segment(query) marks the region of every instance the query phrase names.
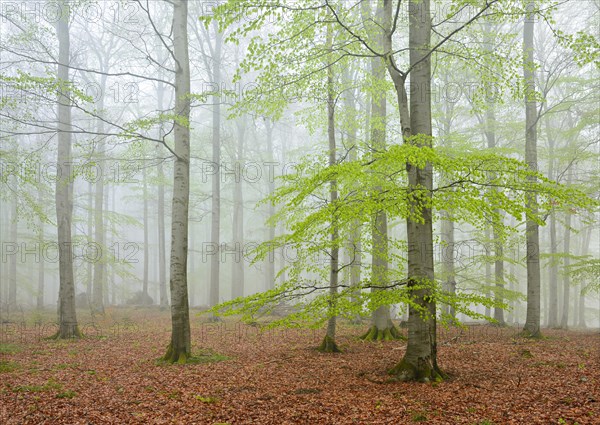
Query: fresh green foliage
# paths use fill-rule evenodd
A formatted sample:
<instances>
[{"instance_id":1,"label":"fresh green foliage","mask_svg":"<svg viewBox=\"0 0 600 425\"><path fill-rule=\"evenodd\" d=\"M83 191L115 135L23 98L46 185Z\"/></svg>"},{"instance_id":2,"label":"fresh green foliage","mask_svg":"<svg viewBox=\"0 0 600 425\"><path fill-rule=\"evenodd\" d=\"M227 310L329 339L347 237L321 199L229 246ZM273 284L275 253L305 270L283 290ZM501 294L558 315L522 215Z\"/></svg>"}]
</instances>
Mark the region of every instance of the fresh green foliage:
<instances>
[{"instance_id":1,"label":"fresh green foliage","mask_svg":"<svg viewBox=\"0 0 600 425\"><path fill-rule=\"evenodd\" d=\"M489 218L504 212L522 222L529 217L543 224L546 213L554 201L581 210L593 210L599 203L577 189L558 184L532 171L524 162L488 151L461 149L417 147L414 143L391 146L387 151L374 153L354 161L347 161L328 167L320 154L307 157L299 166L296 174L283 177L281 186L268 201L281 207L270 223L284 222L289 232L257 247L255 261L265 258L272 249L294 250L295 260L285 270L288 279L273 290L224 303L211 311L229 314L241 314L249 321L280 303L292 300L297 303L295 312L286 317L272 322L270 326L319 326L331 315L350 317L373 310L382 305L409 303L419 308L406 289L401 254L402 244L390 239L396 250L390 254L391 269L387 282L373 282L371 266L363 263L363 278L358 289L342 281L334 311L329 310L327 254L334 243L343 246L358 222L366 226L377 211L385 211L388 217L421 221L418 205L451 212L455 220L484 230ZM459 291L455 297L442 291L437 282L418 281L412 289L429 288L438 302L454 305L456 311L477 318L484 318L470 307L479 304L494 306L493 301L475 291ZM421 187L407 189L406 164L423 168L426 162L432 164L435 173L444 174L444 184L434 187L431 194ZM540 210L535 216L526 206L526 195L533 191L538 195ZM340 197L335 203L328 202L328 184L333 179L337 180ZM372 253L369 232L363 232L363 255ZM339 225L339 240L330 241L330 226L333 219ZM501 224L500 238L506 238L516 230ZM350 266L358 254L350 249L347 256L351 261L340 265L340 270ZM366 291L373 286L389 288L387 291Z\"/></svg>"},{"instance_id":2,"label":"fresh green foliage","mask_svg":"<svg viewBox=\"0 0 600 425\"><path fill-rule=\"evenodd\" d=\"M571 274L571 278L576 282L587 282L583 290L584 294L592 292L600 292L600 259L590 256L580 257L580 259L575 263L570 265L566 271L566 272Z\"/></svg>"}]
</instances>

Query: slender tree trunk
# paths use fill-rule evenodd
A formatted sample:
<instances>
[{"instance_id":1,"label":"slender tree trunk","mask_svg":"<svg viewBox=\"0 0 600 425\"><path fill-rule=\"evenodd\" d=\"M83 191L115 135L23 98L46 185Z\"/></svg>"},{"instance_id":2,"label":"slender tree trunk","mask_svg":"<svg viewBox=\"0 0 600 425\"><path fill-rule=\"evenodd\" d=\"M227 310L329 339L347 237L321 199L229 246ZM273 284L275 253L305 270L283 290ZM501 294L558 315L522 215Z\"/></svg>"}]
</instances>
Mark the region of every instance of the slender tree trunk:
<instances>
[{"instance_id":1,"label":"slender tree trunk","mask_svg":"<svg viewBox=\"0 0 600 425\"><path fill-rule=\"evenodd\" d=\"M37 294L36 301L37 309L43 309L44 307L45 277L45 270L44 266L45 262L40 258L38 265L38 277ZM39 225L38 242L41 247L44 243L44 221L40 219ZM39 189L38 196L38 204L43 206L44 200L43 191Z\"/></svg>"},{"instance_id":2,"label":"slender tree trunk","mask_svg":"<svg viewBox=\"0 0 600 425\"><path fill-rule=\"evenodd\" d=\"M555 328L558 326L558 267L557 259L558 247L556 232L556 215L554 209L550 213L550 253L551 255L549 271L549 293L548 322L548 327Z\"/></svg>"},{"instance_id":3,"label":"slender tree trunk","mask_svg":"<svg viewBox=\"0 0 600 425\"><path fill-rule=\"evenodd\" d=\"M93 242L94 224L94 207L93 203L94 199L93 186L92 181L88 181L87 216L87 243L89 244ZM93 265L92 261L86 261L86 297L88 300L88 304L91 297L92 292L93 276Z\"/></svg>"},{"instance_id":4,"label":"slender tree trunk","mask_svg":"<svg viewBox=\"0 0 600 425\"><path fill-rule=\"evenodd\" d=\"M189 239L188 246L189 244L188 253L188 276L193 276L188 281L188 287L189 305L192 306L196 305L195 302L196 284L195 286L196 279L194 278L198 275L195 272L196 267L195 262L196 255L195 248L196 243L195 239L194 224L193 222L189 224L188 234Z\"/></svg>"},{"instance_id":5,"label":"slender tree trunk","mask_svg":"<svg viewBox=\"0 0 600 425\"><path fill-rule=\"evenodd\" d=\"M213 97L212 126L212 158L213 166L216 167L216 172L212 177L212 204L211 209L212 213L211 224L211 242L215 248L214 253L211 257L210 268L210 306L216 306L220 301L220 217L221 185L221 138L220 134L221 126L221 110L220 103L223 101L217 92ZM215 21L215 43L213 59L213 75L214 83L219 91L221 80L221 64L222 34L219 32Z\"/></svg>"},{"instance_id":6,"label":"slender tree trunk","mask_svg":"<svg viewBox=\"0 0 600 425\"><path fill-rule=\"evenodd\" d=\"M551 253L549 268L549 286L548 290L549 294L548 318L547 323L548 327L555 328L558 326L558 265L557 260L558 246L556 232L556 216L553 206L550 215L550 255ZM550 120L546 118L545 124L549 147L548 174L548 178L554 179L554 156L555 140L550 125Z\"/></svg>"},{"instance_id":7,"label":"slender tree trunk","mask_svg":"<svg viewBox=\"0 0 600 425\"><path fill-rule=\"evenodd\" d=\"M577 327L583 329L587 328L585 312L585 292L586 282L583 280L581 280L579 286L579 297L578 320ZM589 248L592 235L592 229L588 228L584 235L582 243L581 256L586 257L589 252Z\"/></svg>"},{"instance_id":8,"label":"slender tree trunk","mask_svg":"<svg viewBox=\"0 0 600 425\"><path fill-rule=\"evenodd\" d=\"M279 282L284 283L287 279L285 267L286 267L286 256L282 250L279 257ZM284 168L286 166L287 138L283 137L281 140L281 164ZM283 234L285 231L285 224L282 222L280 222L280 234ZM293 146L294 130L292 127L290 138L291 143Z\"/></svg>"},{"instance_id":9,"label":"slender tree trunk","mask_svg":"<svg viewBox=\"0 0 600 425\"><path fill-rule=\"evenodd\" d=\"M111 305L116 305L116 279L117 275L116 272L116 268L118 264L117 259L113 259L111 266L110 291L110 295ZM105 211L109 211L109 194L110 196L111 206L113 214L117 211L115 198L116 194L115 186L108 186L106 189L106 195L104 200L105 206ZM113 220L111 224L112 244L114 245L115 241L116 229L116 222ZM106 291L104 291L104 298L105 304L109 304L108 301L109 289L109 285L106 286ZM109 188L113 190L109 191Z\"/></svg>"},{"instance_id":10,"label":"slender tree trunk","mask_svg":"<svg viewBox=\"0 0 600 425\"><path fill-rule=\"evenodd\" d=\"M572 214L567 211L565 219L565 229L563 245L564 259L563 265L564 273L562 281L563 281L563 305L560 326L563 329L567 329L569 325L569 314L570 304L571 282L569 273L571 250L571 232ZM570 185L572 181L572 167L569 167L567 174L567 184Z\"/></svg>"},{"instance_id":11,"label":"slender tree trunk","mask_svg":"<svg viewBox=\"0 0 600 425\"><path fill-rule=\"evenodd\" d=\"M273 147L273 131L276 124L266 117L265 119L267 150L267 160L270 164L274 164ZM272 289L275 285L275 254L272 250L267 257L266 272L266 289ZM275 183L269 174L268 181L268 189L269 195L273 194L275 189ZM269 224L268 229L268 240L271 241L275 239L275 227ZM270 219L275 213L275 207L270 201L268 204L268 215Z\"/></svg>"},{"instance_id":12,"label":"slender tree trunk","mask_svg":"<svg viewBox=\"0 0 600 425\"><path fill-rule=\"evenodd\" d=\"M244 218L243 178L237 174L233 189L233 241L236 252L236 258L232 265L232 298L242 297L244 293ZM246 118L243 117L236 120L237 137L236 156L236 161L241 170L243 166L245 153L244 152L246 125Z\"/></svg>"},{"instance_id":13,"label":"slender tree trunk","mask_svg":"<svg viewBox=\"0 0 600 425\"><path fill-rule=\"evenodd\" d=\"M336 320L337 318L335 313L338 293L339 267L339 232L336 214L334 212L331 218L331 246L329 290L329 298L328 302L330 308L326 334L319 350L325 352L340 352L335 340L336 338ZM337 154L335 134L335 105L334 82L333 65L329 64L327 71L327 77L328 99L327 106L328 126L329 160L329 166L332 167L337 164ZM330 183L330 201L332 205L336 204L338 199L337 180L333 178ZM327 32L327 45L331 52L332 40L331 26L329 26Z\"/></svg>"},{"instance_id":14,"label":"slender tree trunk","mask_svg":"<svg viewBox=\"0 0 600 425\"><path fill-rule=\"evenodd\" d=\"M102 252L106 252L105 241L106 241L104 223L104 204L105 192L104 188L105 152L105 141L104 136L100 136L97 147L97 166L99 171L99 175L95 183L95 204L94 217L95 241L100 247ZM94 311L104 315L104 310L105 292L107 292L105 274L106 276L106 260L104 255L94 263L94 273L92 289L92 303ZM105 93L107 77L104 73L101 77L100 85L101 93ZM104 121L98 118L97 125L98 134L104 134ZM100 114L104 114L104 96L101 96L98 108Z\"/></svg>"},{"instance_id":15,"label":"slender tree trunk","mask_svg":"<svg viewBox=\"0 0 600 425\"><path fill-rule=\"evenodd\" d=\"M362 230L361 222L358 219L353 222L353 230L346 245L346 251L349 257L348 260L351 264L349 268L349 280L352 288L358 288L360 284L361 276L362 250L361 236ZM347 147L350 151L348 155L348 161L352 162L356 161L358 148L357 141L357 129L353 124L348 129L348 138ZM354 117L357 109L356 101L354 92L349 92L344 97L344 105L347 113ZM361 316L357 314L351 321L355 324L361 323ZM359 289L353 294L353 300L357 301L360 295ZM346 81L350 81L350 76L345 73L344 77ZM351 120L352 123L358 120Z\"/></svg>"},{"instance_id":16,"label":"slender tree trunk","mask_svg":"<svg viewBox=\"0 0 600 425\"><path fill-rule=\"evenodd\" d=\"M455 266L455 234L454 223L449 213L447 212L443 212L442 228L441 229L442 237L446 246L442 264L443 270L443 274L445 278L445 289L450 296L454 297L456 293ZM445 306L445 311L451 319L456 319L456 314L454 304L449 304Z\"/></svg>"},{"instance_id":17,"label":"slender tree trunk","mask_svg":"<svg viewBox=\"0 0 600 425\"><path fill-rule=\"evenodd\" d=\"M442 257L442 272L444 279L443 289L452 298L456 297L455 248L455 230L453 218L451 212L447 211L441 211L441 238L445 246L445 251ZM443 108L443 129L442 138L445 138L447 147L451 147L452 143L451 134L454 104L447 101ZM456 322L456 315L454 303L452 302L443 306L443 310L448 316L451 321ZM448 73L442 73L444 86L449 86Z\"/></svg>"},{"instance_id":18,"label":"slender tree trunk","mask_svg":"<svg viewBox=\"0 0 600 425\"><path fill-rule=\"evenodd\" d=\"M376 286L386 286L388 282L388 235L387 216L384 210L375 213L372 222L372 286L371 290L375 292L381 290ZM380 151L385 149L386 141L386 116L387 112L385 91L371 94L371 137L372 149ZM372 323L370 328L361 338L365 340L386 340L395 339L400 336L391 319L389 305L380 305L372 314ZM374 20L376 24L373 28L374 45L380 48L384 43L383 39L386 35L381 27L384 17L383 3L378 2ZM374 81L379 82L385 81L385 63L382 58L376 57L371 59L371 69ZM372 20L370 10L363 10L363 17ZM381 191L376 186L375 191Z\"/></svg>"},{"instance_id":19,"label":"slender tree trunk","mask_svg":"<svg viewBox=\"0 0 600 425\"><path fill-rule=\"evenodd\" d=\"M9 270L8 303L13 309L17 304L17 254L10 255ZM14 191L11 205L10 228L10 239L12 243L17 244L18 238L18 195L17 197L18 190L16 177L12 179L14 183Z\"/></svg>"},{"instance_id":20,"label":"slender tree trunk","mask_svg":"<svg viewBox=\"0 0 600 425\"><path fill-rule=\"evenodd\" d=\"M500 229L503 225L503 219L501 211L495 208L494 213L498 218L494 217L492 224L492 234L494 249L494 284L495 288L494 293L494 298L496 305L494 308L494 318L499 325L504 325L504 310L497 305L503 302L504 276L503 245L501 239ZM495 149L497 146L496 133L496 122L495 105L493 101L488 101L485 122L487 145L488 149ZM492 32L491 23L486 25L486 45L491 51L491 41L489 38ZM491 190L498 192L497 188Z\"/></svg>"},{"instance_id":21,"label":"slender tree trunk","mask_svg":"<svg viewBox=\"0 0 600 425\"><path fill-rule=\"evenodd\" d=\"M528 14L524 21L523 53L525 89L526 127L526 145L525 159L531 170L537 171L537 104L535 97L534 52L534 28L535 16L533 12L535 4L531 2L527 4ZM536 338L541 337L540 324L540 287L539 240L539 226L532 218L528 218L526 224L526 242L527 286L527 314L524 329L524 334ZM538 215L537 195L531 192L528 196L527 206L532 216ZM536 177L529 177L530 182L535 182Z\"/></svg>"},{"instance_id":22,"label":"slender tree trunk","mask_svg":"<svg viewBox=\"0 0 600 425\"><path fill-rule=\"evenodd\" d=\"M149 239L148 230L149 226L148 219L148 203L147 172L145 163L143 167L142 178L143 208L143 243L144 255L143 259L144 263L143 268L143 286L142 290L143 294L143 303L146 304L149 296L148 291L149 267Z\"/></svg>"},{"instance_id":23,"label":"slender tree trunk","mask_svg":"<svg viewBox=\"0 0 600 425\"><path fill-rule=\"evenodd\" d=\"M489 258L491 253L490 248L490 239L491 241L490 231L489 227L486 227L485 232L485 239L486 243L485 250L486 255L485 266L485 288L484 293L486 298L490 299L491 274L491 264ZM485 315L490 318L491 315L491 309L488 305L485 308Z\"/></svg>"},{"instance_id":24,"label":"slender tree trunk","mask_svg":"<svg viewBox=\"0 0 600 425\"><path fill-rule=\"evenodd\" d=\"M157 204L158 258L159 301L160 308L166 308L168 305L166 266L166 249L165 226L165 191L164 184L165 178L163 166L163 161L159 161L157 168L158 188ZM157 89L158 110L162 110L164 99L164 85L159 81ZM164 137L163 123L159 123L159 140ZM161 148L157 143L156 147L157 153Z\"/></svg>"},{"instance_id":25,"label":"slender tree trunk","mask_svg":"<svg viewBox=\"0 0 600 425\"><path fill-rule=\"evenodd\" d=\"M73 190L71 155L71 107L69 89L64 85L60 90L58 97L58 140L57 169L61 171L56 180L55 200L58 230L57 239L59 247L59 304L58 313L59 329L56 338L71 338L80 336L75 307L75 285L72 258L72 236ZM69 19L68 13L62 13L56 26L59 48L58 59L58 80L65 84L70 81L69 76L70 50ZM63 12L69 9L66 7L62 7ZM61 6L66 6L63 1Z\"/></svg>"},{"instance_id":26,"label":"slender tree trunk","mask_svg":"<svg viewBox=\"0 0 600 425\"><path fill-rule=\"evenodd\" d=\"M189 192L190 132L189 124L190 112L190 73L187 30L188 2L184 0L174 0L173 5L173 48L175 63L175 93L176 97L174 110L178 118L174 122L174 151L177 156L174 165L171 237L171 251L170 274L171 306L172 333L171 342L164 357L165 361L185 363L191 354L191 344L188 297L187 278Z\"/></svg>"}]
</instances>

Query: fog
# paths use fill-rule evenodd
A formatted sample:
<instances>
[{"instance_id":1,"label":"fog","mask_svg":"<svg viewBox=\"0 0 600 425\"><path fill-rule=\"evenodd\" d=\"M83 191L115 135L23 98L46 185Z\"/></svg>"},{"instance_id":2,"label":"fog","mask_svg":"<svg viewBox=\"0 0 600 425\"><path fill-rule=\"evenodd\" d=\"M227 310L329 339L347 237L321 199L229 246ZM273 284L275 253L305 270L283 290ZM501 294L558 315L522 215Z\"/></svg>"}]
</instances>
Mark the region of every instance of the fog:
<instances>
[{"instance_id":1,"label":"fog","mask_svg":"<svg viewBox=\"0 0 600 425\"><path fill-rule=\"evenodd\" d=\"M299 223L329 201L329 185L316 188L311 203L283 208L289 197L265 202L268 196L315 171L336 164L370 159L369 155L404 143L395 88L385 69L378 75L371 54L351 36L368 27L357 2L332 2L347 24L289 43L283 41L310 29L308 17L297 20L291 7L266 16L261 27L246 29L259 12L248 6L211 19L216 2L187 1L188 93L184 95L186 68L181 62L182 38L173 19L173 5L166 1L69 1L0 1L0 241L0 319L15 322L28 310L60 311L61 266L60 254L71 259L76 310L99 312L124 306L167 307L172 303L173 266L184 252L189 307L200 310L302 280L328 283L332 254L322 240L281 240L298 229ZM524 326L527 314L527 247L536 251L540 269L541 326L571 328L600 327L598 195L599 105L598 75L597 48L557 39L554 34L594 33L599 14L597 2L579 1L561 5L553 14L555 22L535 21L533 44L537 154L536 170L544 177L588 195L590 203L576 207L553 201L555 194L538 194L539 243L532 247L526 237L527 216L523 211L501 211L501 226L490 215L472 220L449 208L469 196L457 185L456 200L433 208L433 243L424 249L433 253L437 285L444 292L452 282L454 293L482 296L506 305L493 307L466 301L472 311L493 318L502 309L502 322ZM477 15L468 6L458 15L443 2L432 4L435 41L469 21L469 27L440 48L431 59L431 78L425 86L406 80L408 98L430 95L433 145L456 159L464 152L488 151L526 163L526 111L522 65L523 20L509 18L470 21ZM371 244L372 223L357 216L354 228L340 229L339 257L339 283L350 285L353 273L362 273L360 292L370 292L378 282L373 256L380 255ZM409 270L406 218L389 203L386 225L389 250L385 263L396 280L402 280ZM189 204L185 226L173 210L181 207L182 180L177 180L178 158L184 158L185 128L189 134L189 178ZM400 47L409 39L404 26L411 12L402 9L393 41ZM390 301L393 320L408 320L407 303ZM434 187L452 186L442 168L433 172ZM397 68L409 67L409 55L400 48L395 51ZM71 232L67 245L57 230L62 219ZM459 321L484 321L483 317L454 312ZM328 106L335 104L335 128L328 127ZM439 317L450 312L442 300L437 303ZM349 185L340 177L338 183L341 199ZM324 5L314 11L316 23L328 9ZM311 292L286 304L315 299ZM336 56L334 61L317 52L326 50ZM69 146L68 156L61 156L59 146ZM369 314L366 300L360 308L365 318ZM327 162L334 137L333 163ZM481 169L482 177L501 172ZM59 215L72 204L72 215ZM187 237L179 238L177 231L187 229ZM183 111L189 102L189 123ZM228 16L234 21L228 28L224 24Z\"/></svg>"}]
</instances>

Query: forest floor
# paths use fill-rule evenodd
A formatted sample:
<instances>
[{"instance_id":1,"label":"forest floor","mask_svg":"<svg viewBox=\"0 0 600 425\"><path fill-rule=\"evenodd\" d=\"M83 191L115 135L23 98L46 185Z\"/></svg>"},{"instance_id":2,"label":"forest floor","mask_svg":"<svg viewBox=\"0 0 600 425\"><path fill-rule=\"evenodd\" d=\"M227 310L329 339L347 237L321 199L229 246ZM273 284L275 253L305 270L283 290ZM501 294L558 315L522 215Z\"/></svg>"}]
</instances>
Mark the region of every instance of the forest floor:
<instances>
[{"instance_id":1,"label":"forest floor","mask_svg":"<svg viewBox=\"0 0 600 425\"><path fill-rule=\"evenodd\" d=\"M0 344L0 424L288 424L527 424L600 424L600 333L544 330L545 339L536 341L519 338L518 329L475 325L462 330L454 328L439 330L439 365L451 377L442 383L386 383L386 371L402 358L406 345L401 341L366 343L357 338L367 326L342 325L338 342L345 352L338 354L321 354L314 349L321 340L324 331L279 329L261 332L257 327L232 322L207 323L203 316L192 315L192 339L199 363L184 365L166 365L157 360L164 352L170 336L169 312L152 309L111 309L103 320L90 324L82 313L79 320L87 337L80 340L56 341L44 339L54 331L44 317L28 317L19 323L1 323Z\"/></svg>"}]
</instances>

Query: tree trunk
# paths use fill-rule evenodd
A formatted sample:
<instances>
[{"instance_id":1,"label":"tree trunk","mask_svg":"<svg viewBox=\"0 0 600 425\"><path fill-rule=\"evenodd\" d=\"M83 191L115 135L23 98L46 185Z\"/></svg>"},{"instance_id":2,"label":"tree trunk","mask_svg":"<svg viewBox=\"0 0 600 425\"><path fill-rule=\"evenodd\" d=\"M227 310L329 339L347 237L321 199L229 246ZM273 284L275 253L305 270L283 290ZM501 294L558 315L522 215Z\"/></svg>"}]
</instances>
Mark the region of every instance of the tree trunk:
<instances>
[{"instance_id":1,"label":"tree trunk","mask_svg":"<svg viewBox=\"0 0 600 425\"><path fill-rule=\"evenodd\" d=\"M59 249L59 302L58 313L59 328L56 338L71 338L80 336L75 309L75 286L73 269L72 236L73 188L71 157L71 107L69 89L64 85L59 91L58 100L58 138L57 170L61 170L56 179L55 200L58 227L57 238ZM63 13L56 25L59 48L58 80L66 84L70 81L69 76L70 51L69 18L68 13ZM62 7L63 12L69 8ZM66 6L63 1L62 6Z\"/></svg>"},{"instance_id":2,"label":"tree trunk","mask_svg":"<svg viewBox=\"0 0 600 425\"><path fill-rule=\"evenodd\" d=\"M220 104L222 100L218 93L213 96L212 127L212 161L216 171L212 177L212 202L211 210L212 214L211 223L211 242L214 247L214 253L211 257L210 268L210 298L209 303L211 307L217 305L220 301L220 228L221 174L221 138L220 134L221 126L221 109ZM218 91L221 83L221 64L222 34L219 32L215 21L215 43L213 59L213 79Z\"/></svg>"},{"instance_id":3,"label":"tree trunk","mask_svg":"<svg viewBox=\"0 0 600 425\"><path fill-rule=\"evenodd\" d=\"M116 191L114 186L108 186L106 189L106 195L104 201L105 207L105 211L111 211L114 214L117 210L115 201ZM111 270L110 285L110 295L111 305L116 305L116 279L117 275L116 272L117 262L115 258L112 264ZM114 235L116 235L116 222L113 220L111 224L111 234L113 235L112 242L113 246L115 242ZM106 286L106 291L104 291L104 300L106 305L110 304L108 303L109 290L109 285ZM111 209L109 210L109 197L111 202L110 207Z\"/></svg>"},{"instance_id":4,"label":"tree trunk","mask_svg":"<svg viewBox=\"0 0 600 425\"><path fill-rule=\"evenodd\" d=\"M165 190L164 185L165 177L163 167L163 161L159 160L157 168L158 188L157 204L158 258L159 303L161 308L168 307L168 298L166 280L167 282L166 271L166 249L165 226ZM158 110L163 110L164 92L164 88L163 83L159 82L157 89ZM164 135L163 124L159 123L158 135L159 139L163 139ZM161 149L158 143L155 148L157 152Z\"/></svg>"},{"instance_id":5,"label":"tree trunk","mask_svg":"<svg viewBox=\"0 0 600 425\"><path fill-rule=\"evenodd\" d=\"M142 291L144 295L143 299L145 304L148 297L149 262L149 257L148 216L148 199L147 176L146 166L144 163L142 171L142 182L143 204L143 248L144 252L143 257L144 264L143 265L143 286Z\"/></svg>"},{"instance_id":6,"label":"tree trunk","mask_svg":"<svg viewBox=\"0 0 600 425\"><path fill-rule=\"evenodd\" d=\"M455 248L455 230L453 218L451 212L447 211L441 211L441 238L445 246L444 256L442 254L442 274L444 279L443 288L446 293L452 298L456 297ZM445 102L443 109L443 128L441 138L446 140L446 146L451 147L452 143L451 134L454 106L452 102ZM452 322L456 323L456 315L454 302L450 302L442 307L444 312ZM445 86L449 86L448 73L444 72L442 75L442 82Z\"/></svg>"},{"instance_id":7,"label":"tree trunk","mask_svg":"<svg viewBox=\"0 0 600 425\"><path fill-rule=\"evenodd\" d=\"M525 83L526 137L525 159L531 170L537 171L537 104L535 97L534 52L534 27L535 17L533 11L536 5L531 1L527 6L528 14L525 19L524 26L523 47L524 79ZM540 275L539 252L539 227L536 221L528 217L526 224L526 245L527 285L527 312L525 325L523 331L525 335L535 338L541 338L540 323ZM536 216L538 212L537 197L535 193L528 193L527 206L532 216ZM533 183L537 180L533 176L528 179Z\"/></svg>"},{"instance_id":8,"label":"tree trunk","mask_svg":"<svg viewBox=\"0 0 600 425\"><path fill-rule=\"evenodd\" d=\"M558 265L557 260L558 246L556 234L556 216L553 206L550 215L550 246L549 285L548 291L549 298L548 315L547 326L555 329L558 325ZM548 179L554 179L554 156L555 140L552 132L550 128L550 120L546 118L545 124L549 148L548 173Z\"/></svg>"},{"instance_id":9,"label":"tree trunk","mask_svg":"<svg viewBox=\"0 0 600 425\"><path fill-rule=\"evenodd\" d=\"M569 323L570 296L571 290L571 283L569 269L570 265L571 247L570 249L571 241L571 232L572 214L567 211L565 219L565 231L563 245L564 260L563 265L564 274L563 277L563 304L560 328L564 329L568 329ZM570 185L572 181L572 167L569 167L567 174L567 184Z\"/></svg>"},{"instance_id":10,"label":"tree trunk","mask_svg":"<svg viewBox=\"0 0 600 425\"><path fill-rule=\"evenodd\" d=\"M100 136L97 148L97 166L99 171L99 175L95 183L95 205L94 216L95 242L99 245L103 253L106 249L105 245L104 213L104 188L105 152L105 141L104 136ZM105 287L106 261L103 255L94 265L94 273L92 289L93 296L92 303L94 311L104 315L104 307L105 291L109 291ZM105 93L107 76L101 75L100 87L101 93ZM97 124L98 134L104 133L104 121L98 118ZM98 108L100 114L104 114L104 96L100 96Z\"/></svg>"},{"instance_id":11,"label":"tree trunk","mask_svg":"<svg viewBox=\"0 0 600 425\"><path fill-rule=\"evenodd\" d=\"M273 149L273 131L276 124L266 117L265 119L267 150L267 160L269 164L274 164ZM266 289L272 289L275 285L275 254L272 250L267 257L266 272ZM273 180L269 174L268 181L268 188L269 196L274 193L275 187L274 178ZM275 227L269 224L268 229L268 234L267 238L269 242L275 239ZM270 219L275 213L275 207L270 201L268 204L268 215Z\"/></svg>"},{"instance_id":12,"label":"tree trunk","mask_svg":"<svg viewBox=\"0 0 600 425\"><path fill-rule=\"evenodd\" d=\"M233 189L233 241L236 252L236 257L232 265L232 297L236 298L244 296L244 244L244 217L243 178L236 176ZM246 118L242 117L236 120L237 135L236 162L243 168L246 124ZM239 258L237 255L239 251Z\"/></svg>"},{"instance_id":13,"label":"tree trunk","mask_svg":"<svg viewBox=\"0 0 600 425\"><path fill-rule=\"evenodd\" d=\"M386 286L388 282L388 237L387 216L385 211L379 211L373 216L372 229L372 291L386 290L377 288L377 286ZM371 102L371 115L370 120L372 149L378 151L384 150L386 145L386 115L387 111L385 91L381 90L378 94L372 93ZM400 334L392 322L389 305L380 305L372 314L371 327L361 338L365 340L388 340L398 338ZM373 31L373 43L378 49L383 46L386 35L381 27L384 17L384 10L382 2L378 2L377 8L375 12ZM378 82L385 81L385 63L382 58L376 57L371 59L371 69L374 81ZM363 19L373 20L370 10L363 10ZM380 187L375 187L374 191L381 191Z\"/></svg>"},{"instance_id":14,"label":"tree trunk","mask_svg":"<svg viewBox=\"0 0 600 425\"><path fill-rule=\"evenodd\" d=\"M499 209L495 209L493 213L498 215L498 219L494 218L492 222L492 235L494 247L494 284L495 288L494 293L494 298L496 305L494 308L494 318L499 325L504 325L504 310L497 305L503 302L504 277L503 245L501 240L500 229L503 225L502 213ZM485 124L485 130L488 150L497 148L496 133L496 126L495 105L493 101L488 101L487 106ZM491 24L488 22L486 26L485 39L486 48L491 51L491 41L490 39L492 31ZM496 187L492 191L499 191Z\"/></svg>"},{"instance_id":15,"label":"tree trunk","mask_svg":"<svg viewBox=\"0 0 600 425\"><path fill-rule=\"evenodd\" d=\"M13 309L17 304L17 255L16 253L10 256L9 269L8 303ZM12 179L15 184L11 206L10 227L10 239L12 244L18 244L18 195L17 178L15 177Z\"/></svg>"},{"instance_id":16,"label":"tree trunk","mask_svg":"<svg viewBox=\"0 0 600 425\"><path fill-rule=\"evenodd\" d=\"M415 380L424 382L443 379L444 375L437 364L436 319L436 305L433 297L434 273L432 213L429 200L432 195L433 183L432 165L427 162L423 169L407 163L408 181L408 194L422 201L414 204L412 213L423 220L407 219L408 267L407 288L412 299L409 309L407 349L401 362L389 372L402 381ZM388 69L397 91L402 133L404 141L422 147L431 147L432 130L431 125L431 59L429 55L431 27L430 0L420 0L413 3L414 7L421 13L409 15L409 41L411 76L411 84L420 91L410 96L410 113L407 108L406 75L401 76L388 58ZM392 0L384 0L386 21L385 28L389 30L385 50L389 55L392 51L391 31L392 9ZM415 142L413 135L425 136Z\"/></svg>"},{"instance_id":17,"label":"tree trunk","mask_svg":"<svg viewBox=\"0 0 600 425\"><path fill-rule=\"evenodd\" d=\"M441 227L442 238L445 243L445 255L443 255L443 261L442 265L443 269L443 274L445 278L445 291L447 291L450 296L454 297L456 293L455 266L455 240L454 223L449 213L444 211ZM453 304L447 304L445 307L445 312L452 320L456 320L456 312Z\"/></svg>"},{"instance_id":18,"label":"tree trunk","mask_svg":"<svg viewBox=\"0 0 600 425\"><path fill-rule=\"evenodd\" d=\"M339 232L336 214L334 211L331 218L331 242L329 292L329 316L326 333L319 350L323 352L340 352L335 340L336 338L336 316L335 312L336 308L338 292L339 266ZM329 150L329 166L332 167L336 165L337 161L337 154L335 134L335 103L334 82L333 65L329 64L327 71L327 85L328 93L327 110L328 124L327 126ZM335 178L330 181L330 201L333 206L338 200L337 180ZM329 26L327 32L327 45L329 52L331 52L332 40L332 35L331 26Z\"/></svg>"},{"instance_id":19,"label":"tree trunk","mask_svg":"<svg viewBox=\"0 0 600 425\"><path fill-rule=\"evenodd\" d=\"M585 313L585 285L585 281L581 279L579 287L579 297L578 320L577 327L583 329L587 328ZM584 233L584 240L582 241L582 245L581 256L584 257L588 255L589 251L590 242L592 237L592 229L590 228Z\"/></svg>"},{"instance_id":20,"label":"tree trunk","mask_svg":"<svg viewBox=\"0 0 600 425\"><path fill-rule=\"evenodd\" d=\"M489 260L490 254L491 254L490 249L490 239L491 241L490 231L489 227L486 227L485 232L485 251L486 255L485 266L485 288L484 293L486 298L490 299L491 274L491 264ZM485 308L485 314L487 317L491 317L491 309L488 305Z\"/></svg>"},{"instance_id":21,"label":"tree trunk","mask_svg":"<svg viewBox=\"0 0 600 425\"><path fill-rule=\"evenodd\" d=\"M89 244L93 242L94 224L94 205L93 203L94 199L93 186L92 181L88 181L87 217L87 243ZM92 292L93 276L93 265L92 261L86 261L86 296L89 302Z\"/></svg>"},{"instance_id":22,"label":"tree trunk","mask_svg":"<svg viewBox=\"0 0 600 425\"><path fill-rule=\"evenodd\" d=\"M361 238L361 223L358 219L353 222L353 229L346 245L346 251L349 257L348 260L351 264L349 268L349 279L351 288L358 288L360 284L361 276L362 249ZM348 139L347 146L350 151L348 155L348 161L352 162L357 160L357 135L356 127L351 125L347 131ZM347 114L354 114L357 108L355 96L354 92L348 92L344 97L344 104ZM361 323L361 316L358 314L350 320L355 324ZM353 294L353 300L357 301L360 295L359 289ZM343 74L346 81L350 81L350 75Z\"/></svg>"},{"instance_id":23,"label":"tree trunk","mask_svg":"<svg viewBox=\"0 0 600 425\"><path fill-rule=\"evenodd\" d=\"M174 111L177 115L174 125L174 151L176 155L174 167L172 208L170 276L172 332L171 341L164 357L165 361L185 363L191 354L191 344L188 297L187 278L189 192L190 132L189 124L190 112L190 75L187 28L188 4L186 0L174 0L173 5L173 48L175 63L175 106Z\"/></svg>"},{"instance_id":24,"label":"tree trunk","mask_svg":"<svg viewBox=\"0 0 600 425\"><path fill-rule=\"evenodd\" d=\"M45 279L45 271L44 266L45 262L40 259L38 266L38 280L36 301L37 309L43 309L44 305ZM41 248L44 243L44 221L40 219L39 225L38 242ZM44 205L44 200L43 191L39 189L38 196L38 205Z\"/></svg>"}]
</instances>

